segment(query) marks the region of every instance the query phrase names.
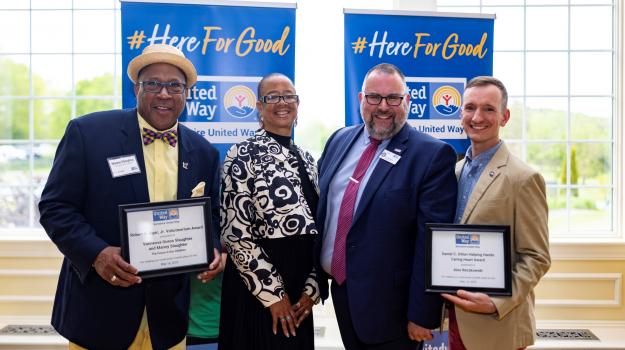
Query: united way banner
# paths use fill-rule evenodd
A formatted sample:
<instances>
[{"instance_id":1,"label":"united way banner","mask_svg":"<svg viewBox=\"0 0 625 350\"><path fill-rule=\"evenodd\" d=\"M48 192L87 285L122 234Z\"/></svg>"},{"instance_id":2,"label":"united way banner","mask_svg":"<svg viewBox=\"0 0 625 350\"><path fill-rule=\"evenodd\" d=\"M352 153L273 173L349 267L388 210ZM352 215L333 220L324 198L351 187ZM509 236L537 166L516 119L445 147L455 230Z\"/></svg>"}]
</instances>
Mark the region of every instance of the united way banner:
<instances>
[{"instance_id":1,"label":"united way banner","mask_svg":"<svg viewBox=\"0 0 625 350\"><path fill-rule=\"evenodd\" d=\"M167 44L178 47L194 64L198 73L198 83L189 91L184 112L178 120L210 141L219 149L223 159L225 153L230 146L251 136L259 126L255 107L257 84L264 75L273 72L280 72L294 80L295 34L295 4L260 4L253 6L235 2L214 4L190 0L181 2L172 0L171 3L148 1L123 1L121 5L123 82L122 87L122 103L125 108L135 107L136 103L132 83L125 74L128 63L150 44Z\"/></svg>"},{"instance_id":2,"label":"united way banner","mask_svg":"<svg viewBox=\"0 0 625 350\"><path fill-rule=\"evenodd\" d=\"M345 10L344 17L345 94L346 126L362 123L359 111L358 95L366 72L377 63L387 62L398 66L406 76L410 99L408 122L418 130L448 142L460 154L465 152L470 144L460 124L461 99L467 80L479 75L492 75L493 59L493 37L494 15L383 11Z\"/></svg>"}]
</instances>

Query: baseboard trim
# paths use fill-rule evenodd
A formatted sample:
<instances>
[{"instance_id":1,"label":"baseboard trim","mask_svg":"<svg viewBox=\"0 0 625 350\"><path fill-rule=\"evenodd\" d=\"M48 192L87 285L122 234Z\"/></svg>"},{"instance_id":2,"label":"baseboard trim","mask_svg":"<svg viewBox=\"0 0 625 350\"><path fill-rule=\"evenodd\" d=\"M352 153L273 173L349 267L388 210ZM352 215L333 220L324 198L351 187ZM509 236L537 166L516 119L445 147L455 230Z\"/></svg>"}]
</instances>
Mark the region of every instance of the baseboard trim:
<instances>
[{"instance_id":1,"label":"baseboard trim","mask_svg":"<svg viewBox=\"0 0 625 350\"><path fill-rule=\"evenodd\" d=\"M0 269L0 276L34 277L51 277L60 275L58 269L53 270L49 269Z\"/></svg>"},{"instance_id":2,"label":"baseboard trim","mask_svg":"<svg viewBox=\"0 0 625 350\"><path fill-rule=\"evenodd\" d=\"M25 295L27 296L21 295L0 295L0 302L31 302L35 303L42 302L49 303L54 301L54 295Z\"/></svg>"},{"instance_id":3,"label":"baseboard trim","mask_svg":"<svg viewBox=\"0 0 625 350\"><path fill-rule=\"evenodd\" d=\"M550 242L550 252L552 260L561 260L565 261L570 260L625 260L625 242L621 241L614 242Z\"/></svg>"},{"instance_id":4,"label":"baseboard trim","mask_svg":"<svg viewBox=\"0 0 625 350\"><path fill-rule=\"evenodd\" d=\"M625 328L625 320L536 320L537 328L590 328L595 327L618 328Z\"/></svg>"},{"instance_id":5,"label":"baseboard trim","mask_svg":"<svg viewBox=\"0 0 625 350\"><path fill-rule=\"evenodd\" d=\"M0 315L0 326L12 324L29 324L42 325L46 325L50 324L51 319L50 315L27 316L21 315Z\"/></svg>"},{"instance_id":6,"label":"baseboard trim","mask_svg":"<svg viewBox=\"0 0 625 350\"><path fill-rule=\"evenodd\" d=\"M570 307L575 308L617 308L621 307L621 295L622 275L619 273L547 273L543 278L544 281L611 281L613 284L612 299L568 299L564 298L554 299L550 299L542 298L536 299L536 305L552 306L564 308Z\"/></svg>"},{"instance_id":7,"label":"baseboard trim","mask_svg":"<svg viewBox=\"0 0 625 350\"><path fill-rule=\"evenodd\" d=\"M34 257L39 258L46 257L62 257L56 246L49 240L36 239L30 240L22 240L2 239L0 242L0 257Z\"/></svg>"}]
</instances>

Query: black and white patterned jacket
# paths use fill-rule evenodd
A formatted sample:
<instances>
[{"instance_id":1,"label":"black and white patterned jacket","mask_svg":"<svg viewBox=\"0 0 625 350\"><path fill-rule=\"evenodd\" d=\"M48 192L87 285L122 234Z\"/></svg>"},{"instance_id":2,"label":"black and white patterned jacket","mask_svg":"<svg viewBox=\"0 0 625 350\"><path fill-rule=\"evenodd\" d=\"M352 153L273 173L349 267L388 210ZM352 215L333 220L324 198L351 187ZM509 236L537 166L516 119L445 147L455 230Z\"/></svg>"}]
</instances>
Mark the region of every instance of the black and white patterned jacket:
<instances>
[{"instance_id":1,"label":"black and white patterned jacket","mask_svg":"<svg viewBox=\"0 0 625 350\"><path fill-rule=\"evenodd\" d=\"M270 262L267 255L256 242L261 239L274 239L307 234L314 235L318 233L311 211L304 197L297 168L297 158L267 134L262 128L254 136L232 147L226 156L223 168L221 206L221 239L248 289L264 306L268 306L282 299L286 295L282 278L277 270ZM311 155L296 146L315 191L319 194L318 175L314 160ZM304 291L315 303L319 298L319 290L313 269L305 283Z\"/></svg>"}]
</instances>

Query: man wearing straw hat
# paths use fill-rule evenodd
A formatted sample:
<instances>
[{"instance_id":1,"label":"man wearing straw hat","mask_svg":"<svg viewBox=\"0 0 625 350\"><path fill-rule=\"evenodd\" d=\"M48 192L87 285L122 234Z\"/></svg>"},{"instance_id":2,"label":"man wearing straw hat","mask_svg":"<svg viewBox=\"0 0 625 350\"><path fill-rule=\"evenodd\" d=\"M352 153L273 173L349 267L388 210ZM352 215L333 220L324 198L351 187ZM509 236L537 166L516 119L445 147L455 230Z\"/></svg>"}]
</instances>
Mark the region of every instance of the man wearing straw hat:
<instances>
[{"instance_id":1,"label":"man wearing straw hat","mask_svg":"<svg viewBox=\"0 0 625 350\"><path fill-rule=\"evenodd\" d=\"M207 195L217 200L219 193L219 152L203 138L176 121L184 108L187 90L195 84L197 76L194 66L178 49L167 45L151 45L130 62L127 73L133 84L138 106L132 109L97 112L70 121L58 147L53 166L39 204L42 225L64 256L52 314L52 324L59 333L70 341L69 349L184 349L189 301L189 280L186 274L142 280L137 274L137 270L120 256L120 226L118 216L118 205L123 204L176 200L204 194L204 183ZM219 255L216 249L209 270L197 275L198 279L209 280L221 270ZM212 215L213 230L218 233L219 217L218 206L213 206Z\"/></svg>"}]
</instances>

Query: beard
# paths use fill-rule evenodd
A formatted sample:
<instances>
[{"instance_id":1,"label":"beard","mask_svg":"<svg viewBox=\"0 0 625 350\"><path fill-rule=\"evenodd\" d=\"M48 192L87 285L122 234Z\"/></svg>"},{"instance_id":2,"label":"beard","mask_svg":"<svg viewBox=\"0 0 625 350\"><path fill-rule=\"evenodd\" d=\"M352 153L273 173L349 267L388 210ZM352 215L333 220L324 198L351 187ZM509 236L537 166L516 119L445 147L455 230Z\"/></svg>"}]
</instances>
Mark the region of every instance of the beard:
<instances>
[{"instance_id":1,"label":"beard","mask_svg":"<svg viewBox=\"0 0 625 350\"><path fill-rule=\"evenodd\" d=\"M363 118L366 114L365 109L366 103L364 99L360 102L360 114L366 126L370 136L376 139L381 140L389 139L396 135L404 125L406 122L408 114L408 104L402 104L401 109L390 109L385 113L380 113L380 109L375 109L368 115L369 119ZM390 117L384 121L391 120L389 127L384 127L381 120L376 124L376 115L381 115Z\"/></svg>"},{"instance_id":2,"label":"beard","mask_svg":"<svg viewBox=\"0 0 625 350\"><path fill-rule=\"evenodd\" d=\"M365 123L370 136L376 139L381 140L389 139L396 135L406 122L406 118L396 114L390 115L391 122L389 126L387 127L382 126L381 123L376 124L375 112L370 117L368 121Z\"/></svg>"}]
</instances>

